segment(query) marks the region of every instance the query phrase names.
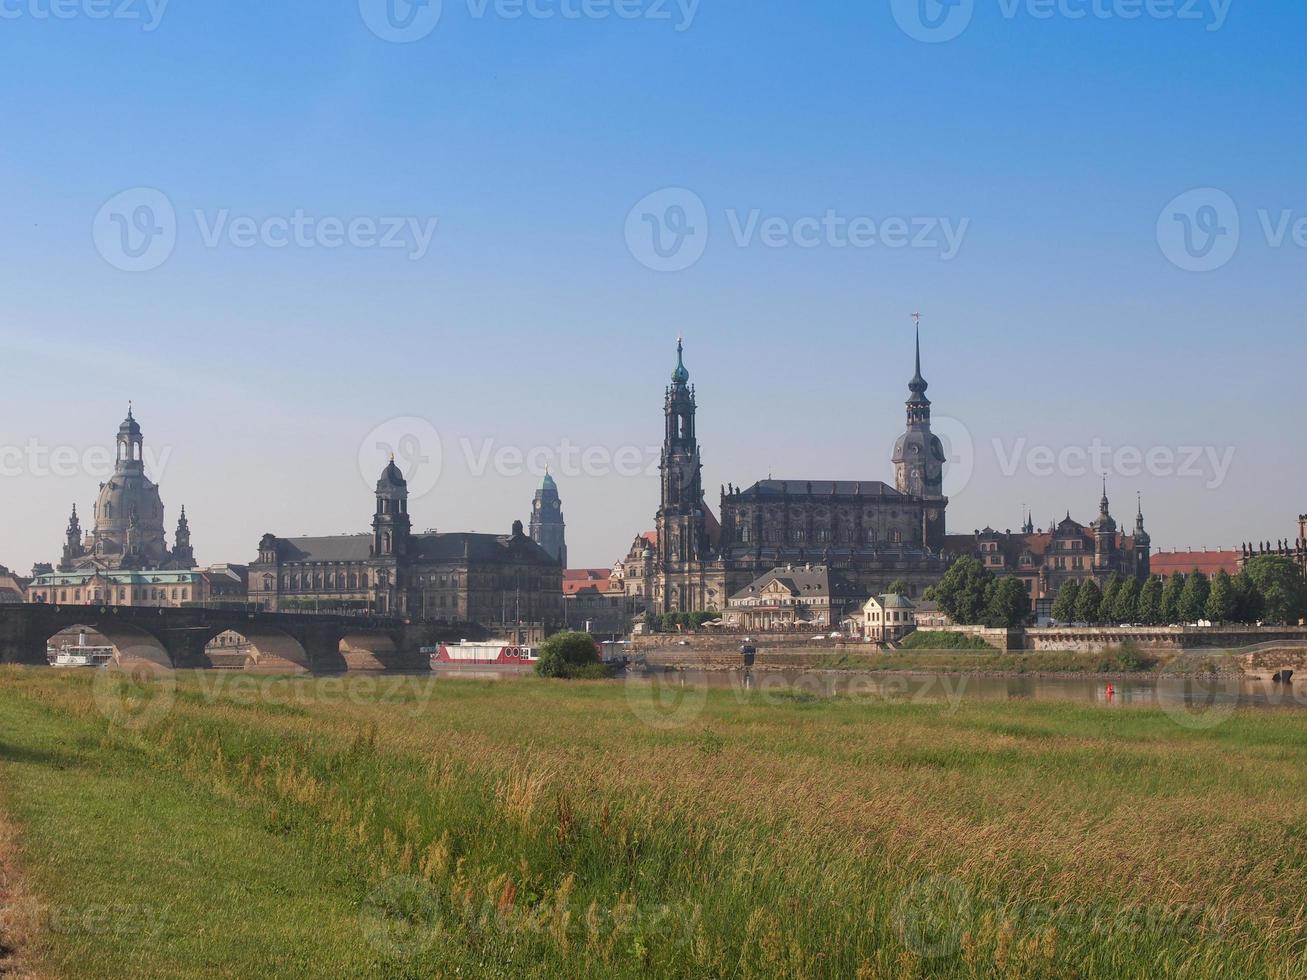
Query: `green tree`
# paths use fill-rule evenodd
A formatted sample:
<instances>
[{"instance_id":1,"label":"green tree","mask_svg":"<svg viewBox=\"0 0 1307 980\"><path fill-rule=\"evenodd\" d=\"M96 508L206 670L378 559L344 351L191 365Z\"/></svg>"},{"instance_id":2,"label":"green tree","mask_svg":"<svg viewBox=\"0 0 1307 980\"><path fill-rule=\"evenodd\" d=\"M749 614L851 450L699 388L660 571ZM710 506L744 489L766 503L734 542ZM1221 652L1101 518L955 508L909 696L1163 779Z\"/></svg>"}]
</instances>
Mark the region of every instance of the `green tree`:
<instances>
[{"instance_id":1,"label":"green tree","mask_svg":"<svg viewBox=\"0 0 1307 980\"><path fill-rule=\"evenodd\" d=\"M945 573L940 582L927 592L927 598L935 601L943 612L959 625L978 625L984 622L987 609L988 588L994 577L976 557L959 558Z\"/></svg>"},{"instance_id":2,"label":"green tree","mask_svg":"<svg viewBox=\"0 0 1307 980\"><path fill-rule=\"evenodd\" d=\"M565 678L594 675L602 671L600 653L594 637L587 633L565 632L552 636L542 644L536 668L538 674L547 677Z\"/></svg>"},{"instance_id":3,"label":"green tree","mask_svg":"<svg viewBox=\"0 0 1307 980\"><path fill-rule=\"evenodd\" d=\"M1205 618L1218 625L1234 621L1238 610L1238 598L1232 577L1222 568L1212 578L1205 609Z\"/></svg>"},{"instance_id":4,"label":"green tree","mask_svg":"<svg viewBox=\"0 0 1307 980\"><path fill-rule=\"evenodd\" d=\"M1186 624L1192 624L1204 618L1210 587L1207 577L1196 569L1187 577L1178 605L1178 614L1181 621Z\"/></svg>"},{"instance_id":5,"label":"green tree","mask_svg":"<svg viewBox=\"0 0 1307 980\"><path fill-rule=\"evenodd\" d=\"M1175 572L1167 580L1162 592L1161 600L1160 621L1161 625L1170 625L1176 623L1180 617L1179 611L1180 601L1185 585L1185 577L1183 573Z\"/></svg>"},{"instance_id":6,"label":"green tree","mask_svg":"<svg viewBox=\"0 0 1307 980\"><path fill-rule=\"evenodd\" d=\"M1093 625L1097 624L1102 602L1102 588L1092 579L1086 579L1080 587L1076 605L1076 616L1077 620Z\"/></svg>"},{"instance_id":7,"label":"green tree","mask_svg":"<svg viewBox=\"0 0 1307 980\"><path fill-rule=\"evenodd\" d=\"M1070 579L1061 586L1052 606L1051 617L1059 623L1065 624L1073 622L1076 618L1076 606L1079 587L1075 579Z\"/></svg>"},{"instance_id":8,"label":"green tree","mask_svg":"<svg viewBox=\"0 0 1307 980\"><path fill-rule=\"evenodd\" d=\"M1135 624L1138 620L1138 604L1140 589L1138 581L1132 577L1124 580L1118 589L1114 599L1112 621L1118 625Z\"/></svg>"},{"instance_id":9,"label":"green tree","mask_svg":"<svg viewBox=\"0 0 1307 980\"><path fill-rule=\"evenodd\" d=\"M1107 625L1113 624L1115 617L1115 602L1117 593L1121 585L1121 581L1117 573L1112 573L1103 586L1097 622Z\"/></svg>"},{"instance_id":10,"label":"green tree","mask_svg":"<svg viewBox=\"0 0 1307 980\"><path fill-rule=\"evenodd\" d=\"M1292 558L1282 555L1265 554L1255 556L1246 563L1245 571L1256 587L1262 601L1262 618L1267 622L1281 624L1296 624L1307 615L1307 585L1304 581L1301 569Z\"/></svg>"},{"instance_id":11,"label":"green tree","mask_svg":"<svg viewBox=\"0 0 1307 980\"><path fill-rule=\"evenodd\" d=\"M1264 618L1264 601L1258 586L1245 568L1233 580L1236 597L1236 609L1235 618L1238 622L1246 624L1256 624Z\"/></svg>"},{"instance_id":12,"label":"green tree","mask_svg":"<svg viewBox=\"0 0 1307 980\"><path fill-rule=\"evenodd\" d=\"M1137 604L1137 620L1144 625L1157 625L1162 621L1161 604L1163 585L1162 579L1157 576L1151 576L1141 588Z\"/></svg>"},{"instance_id":13,"label":"green tree","mask_svg":"<svg viewBox=\"0 0 1307 980\"><path fill-rule=\"evenodd\" d=\"M895 594L907 596L909 593L909 583L904 578L897 578L888 585L887 594Z\"/></svg>"},{"instance_id":14,"label":"green tree","mask_svg":"<svg viewBox=\"0 0 1307 980\"><path fill-rule=\"evenodd\" d=\"M985 624L992 628L1015 628L1023 625L1028 621L1030 614L1030 596L1022 582L1016 578L1010 576L991 582L988 591Z\"/></svg>"}]
</instances>

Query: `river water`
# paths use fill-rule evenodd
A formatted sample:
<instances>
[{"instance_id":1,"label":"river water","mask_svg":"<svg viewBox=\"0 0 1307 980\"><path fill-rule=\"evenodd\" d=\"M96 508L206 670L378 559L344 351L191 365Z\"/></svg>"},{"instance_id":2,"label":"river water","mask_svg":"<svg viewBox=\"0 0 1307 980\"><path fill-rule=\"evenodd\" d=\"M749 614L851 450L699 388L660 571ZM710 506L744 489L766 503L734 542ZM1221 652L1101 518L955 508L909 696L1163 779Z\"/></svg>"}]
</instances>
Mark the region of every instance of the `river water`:
<instances>
[{"instance_id":1,"label":"river water","mask_svg":"<svg viewBox=\"0 0 1307 980\"><path fill-rule=\"evenodd\" d=\"M679 689L727 689L780 702L837 697L914 702L939 701L1069 701L1096 704L1105 708L1136 705L1157 705L1189 714L1237 708L1307 708L1307 676L1295 684L1275 684L1268 673L1254 676L1216 675L1126 675L1114 677L1025 676L984 674L912 672L891 673L842 670L630 670L620 675L614 682L651 687L664 699ZM438 677L490 679L530 676L529 668L457 668L435 670Z\"/></svg>"}]
</instances>

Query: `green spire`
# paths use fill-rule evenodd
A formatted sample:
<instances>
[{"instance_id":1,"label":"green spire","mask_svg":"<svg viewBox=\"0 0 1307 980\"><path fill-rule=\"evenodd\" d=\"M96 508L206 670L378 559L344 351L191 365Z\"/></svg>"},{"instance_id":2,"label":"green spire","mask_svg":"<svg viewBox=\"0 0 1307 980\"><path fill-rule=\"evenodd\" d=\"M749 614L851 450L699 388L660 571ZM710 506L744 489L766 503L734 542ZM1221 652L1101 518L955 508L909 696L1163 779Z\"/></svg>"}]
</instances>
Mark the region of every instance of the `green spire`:
<instances>
[{"instance_id":1,"label":"green spire","mask_svg":"<svg viewBox=\"0 0 1307 980\"><path fill-rule=\"evenodd\" d=\"M678 338L677 352L678 360L677 366L672 375L672 382L676 385L684 385L688 383L690 375L683 362L683 338Z\"/></svg>"}]
</instances>

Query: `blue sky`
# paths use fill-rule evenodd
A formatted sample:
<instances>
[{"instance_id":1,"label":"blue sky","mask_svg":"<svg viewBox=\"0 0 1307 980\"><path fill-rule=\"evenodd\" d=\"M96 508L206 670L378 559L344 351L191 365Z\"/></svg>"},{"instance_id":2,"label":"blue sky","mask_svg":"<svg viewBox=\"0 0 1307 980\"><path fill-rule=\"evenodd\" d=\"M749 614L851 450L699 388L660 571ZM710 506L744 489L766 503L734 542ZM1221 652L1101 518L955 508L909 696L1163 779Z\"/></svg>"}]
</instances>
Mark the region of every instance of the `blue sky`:
<instances>
[{"instance_id":1,"label":"blue sky","mask_svg":"<svg viewBox=\"0 0 1307 980\"><path fill-rule=\"evenodd\" d=\"M4 350L0 562L19 569L56 557L70 503L89 512L101 474L86 454L111 438L130 398L155 452L170 524L185 502L201 561L250 561L260 534L338 533L366 527L377 445L402 441L427 460L414 519L424 528L502 530L527 514L540 463L551 460L564 498L573 564L609 565L653 519L658 481L637 459L661 438L661 399L680 333L698 390L707 485L778 477L887 479L911 369L911 312L921 310L929 394L955 448L950 530L1017 526L1026 503L1040 525L1067 511L1091 519L1099 480L1077 453L1106 445L1114 510L1128 515L1140 490L1156 545L1187 548L1287 536L1306 505L1298 367L1303 363L1307 129L1300 54L1307 14L1300 3L982 0L948 11L926 0L925 14L965 28L951 40L913 38L914 2L698 3L624 0L630 18L592 16L613 4L541 0L517 19L511 1L447 0L431 32L406 44L381 39L373 0L319 5L113 0L111 18L93 18L102 0L63 0L65 17L47 17L51 0L0 0L0 79L6 88L0 156L0 350ZM125 272L113 236L133 232L140 187L162 195L175 216L175 241L155 268ZM666 202L702 204L685 269L650 269L644 212L671 228ZM1174 249L1183 221L1224 233L1206 271L1188 271ZM377 237L329 249L330 222L374 221ZM856 246L819 228L826 215L875 230ZM297 214L315 231L277 248ZM72 450L74 466L50 467L39 451ZM922 247L902 246L891 231L899 219ZM668 187L652 213L635 206ZM388 227L400 248L376 247ZM948 255L941 227L960 235Z\"/></svg>"}]
</instances>

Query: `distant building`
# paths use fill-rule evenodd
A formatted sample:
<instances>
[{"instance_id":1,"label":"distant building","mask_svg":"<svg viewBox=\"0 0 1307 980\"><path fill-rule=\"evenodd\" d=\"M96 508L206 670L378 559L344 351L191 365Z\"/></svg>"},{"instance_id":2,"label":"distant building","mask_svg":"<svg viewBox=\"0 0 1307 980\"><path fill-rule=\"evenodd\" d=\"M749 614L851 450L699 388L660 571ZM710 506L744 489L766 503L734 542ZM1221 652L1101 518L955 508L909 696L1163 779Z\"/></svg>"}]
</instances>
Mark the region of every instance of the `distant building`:
<instances>
[{"instance_id":1,"label":"distant building","mask_svg":"<svg viewBox=\"0 0 1307 980\"><path fill-rule=\"evenodd\" d=\"M92 567L74 571L57 571L39 576L31 581L26 590L27 602L57 605L96 605L132 607L158 607L173 608L206 602L210 596L208 580L205 573L195 570L104 570Z\"/></svg>"},{"instance_id":2,"label":"distant building","mask_svg":"<svg viewBox=\"0 0 1307 980\"><path fill-rule=\"evenodd\" d=\"M1157 551L1151 557L1151 574L1167 578L1176 572L1187 575L1196 569L1209 578L1220 571L1225 571L1231 575L1239 573L1241 552L1233 550L1196 550L1178 551Z\"/></svg>"},{"instance_id":3,"label":"distant building","mask_svg":"<svg viewBox=\"0 0 1307 980\"><path fill-rule=\"evenodd\" d=\"M863 608L864 616L863 634L866 639L878 643L897 642L916 629L915 606L911 600L897 593L870 597Z\"/></svg>"},{"instance_id":4,"label":"distant building","mask_svg":"<svg viewBox=\"0 0 1307 980\"><path fill-rule=\"evenodd\" d=\"M283 538L267 533L260 542L257 561L249 566L249 600L266 610L356 611L434 621L475 623L521 642L534 642L560 627L563 619L562 568L546 551L526 535L521 521L514 522L510 535L467 533L413 533L410 525L407 483L393 460L384 468L376 488L372 532L332 537Z\"/></svg>"},{"instance_id":5,"label":"distant building","mask_svg":"<svg viewBox=\"0 0 1307 980\"><path fill-rule=\"evenodd\" d=\"M565 524L561 502L556 483L547 471L541 487L535 494L529 528L530 537L548 553L563 568L567 568L567 549L565 539Z\"/></svg>"},{"instance_id":6,"label":"distant building","mask_svg":"<svg viewBox=\"0 0 1307 980\"><path fill-rule=\"evenodd\" d=\"M564 571L562 581L565 609L565 620L569 629L586 630L597 635L624 635L630 631L633 619L644 611L644 607L626 595L621 578L611 569L570 569Z\"/></svg>"},{"instance_id":7,"label":"distant building","mask_svg":"<svg viewBox=\"0 0 1307 980\"><path fill-rule=\"evenodd\" d=\"M1151 573L1151 538L1145 529L1141 503L1132 536L1120 533L1112 515L1105 482L1098 518L1087 526L1079 523L1068 514L1061 522L1051 522L1049 531L1036 531L1029 517L1020 533L985 528L970 535L948 535L945 546L953 559L967 554L980 560L990 572L999 577L1012 576L1020 579L1029 594L1032 612L1039 616L1048 616L1057 594L1065 582L1093 579L1101 585L1113 575L1146 580Z\"/></svg>"},{"instance_id":8,"label":"distant building","mask_svg":"<svg viewBox=\"0 0 1307 980\"><path fill-rule=\"evenodd\" d=\"M190 570L195 564L185 507L181 509L173 548L169 549L165 541L164 509L157 486L145 475L142 431L130 409L117 434L115 472L100 488L94 512L94 526L90 533L84 536L75 504L65 534L65 541L58 571L65 573L95 571L140 570Z\"/></svg>"},{"instance_id":9,"label":"distant building","mask_svg":"<svg viewBox=\"0 0 1307 980\"><path fill-rule=\"evenodd\" d=\"M848 609L856 607L861 598L857 589L840 574L824 566L787 566L771 570L729 598L724 620L728 626L750 632L763 632L828 630L839 626Z\"/></svg>"},{"instance_id":10,"label":"distant building","mask_svg":"<svg viewBox=\"0 0 1307 980\"><path fill-rule=\"evenodd\" d=\"M1260 555L1271 554L1292 558L1307 576L1307 515L1299 515L1295 540L1282 539L1275 542L1268 541L1245 543L1239 552L1239 567L1242 568L1249 560Z\"/></svg>"},{"instance_id":11,"label":"distant building","mask_svg":"<svg viewBox=\"0 0 1307 980\"><path fill-rule=\"evenodd\" d=\"M17 576L6 567L0 565L0 604L17 604L25 601L25 592L29 580Z\"/></svg>"}]
</instances>

